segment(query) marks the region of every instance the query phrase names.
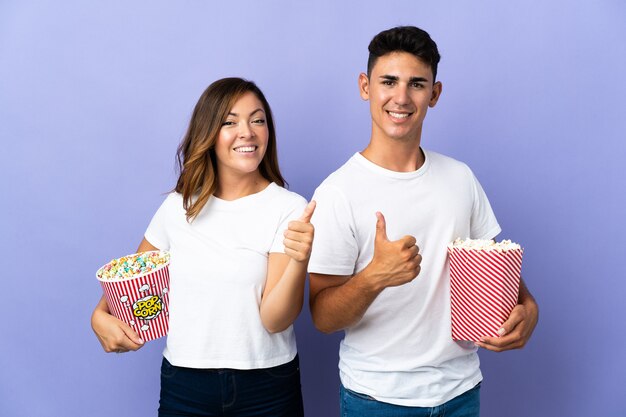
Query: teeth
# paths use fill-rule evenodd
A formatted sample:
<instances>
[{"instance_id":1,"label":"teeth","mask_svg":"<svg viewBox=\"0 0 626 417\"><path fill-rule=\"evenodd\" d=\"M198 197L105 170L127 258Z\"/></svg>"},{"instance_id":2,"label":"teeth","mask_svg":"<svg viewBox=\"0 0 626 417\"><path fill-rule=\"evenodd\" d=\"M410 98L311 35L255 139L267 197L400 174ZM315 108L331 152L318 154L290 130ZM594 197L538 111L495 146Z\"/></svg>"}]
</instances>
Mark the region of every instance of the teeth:
<instances>
[{"instance_id":1,"label":"teeth","mask_svg":"<svg viewBox=\"0 0 626 417\"><path fill-rule=\"evenodd\" d=\"M389 111L388 112L392 117L397 118L405 118L409 117L410 114L408 113L397 113Z\"/></svg>"},{"instance_id":2,"label":"teeth","mask_svg":"<svg viewBox=\"0 0 626 417\"><path fill-rule=\"evenodd\" d=\"M254 146L244 146L235 148L233 149L237 152L245 153L252 152L257 148Z\"/></svg>"}]
</instances>

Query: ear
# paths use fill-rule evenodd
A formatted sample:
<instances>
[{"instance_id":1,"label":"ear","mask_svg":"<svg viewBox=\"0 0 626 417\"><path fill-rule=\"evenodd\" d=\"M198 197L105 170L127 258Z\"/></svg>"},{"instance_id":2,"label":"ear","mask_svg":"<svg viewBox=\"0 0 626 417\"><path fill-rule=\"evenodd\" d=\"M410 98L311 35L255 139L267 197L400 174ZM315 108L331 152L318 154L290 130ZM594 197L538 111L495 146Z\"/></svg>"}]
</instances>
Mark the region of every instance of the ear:
<instances>
[{"instance_id":1,"label":"ear","mask_svg":"<svg viewBox=\"0 0 626 417\"><path fill-rule=\"evenodd\" d=\"M429 103L429 107L433 107L437 104L438 100L441 95L442 91L442 83L438 80L433 86L432 94Z\"/></svg>"},{"instance_id":2,"label":"ear","mask_svg":"<svg viewBox=\"0 0 626 417\"><path fill-rule=\"evenodd\" d=\"M368 100L369 98L369 80L366 74L362 72L359 76L358 80L359 88L360 95L363 100Z\"/></svg>"}]
</instances>

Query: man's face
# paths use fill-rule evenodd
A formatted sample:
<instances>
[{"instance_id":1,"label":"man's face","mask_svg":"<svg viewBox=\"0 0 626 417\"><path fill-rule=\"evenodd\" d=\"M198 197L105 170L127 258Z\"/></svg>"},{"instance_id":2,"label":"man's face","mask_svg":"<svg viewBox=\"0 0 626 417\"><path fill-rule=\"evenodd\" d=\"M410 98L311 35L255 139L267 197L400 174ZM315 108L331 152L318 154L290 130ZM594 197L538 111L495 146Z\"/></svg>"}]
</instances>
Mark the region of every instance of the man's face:
<instances>
[{"instance_id":1,"label":"man's face","mask_svg":"<svg viewBox=\"0 0 626 417\"><path fill-rule=\"evenodd\" d=\"M413 55L405 52L394 52L378 58L371 72L370 77L362 73L359 77L360 96L365 100L369 100L372 120L372 139L388 139L406 141L419 140L421 136L422 124L427 112L428 107L434 107L441 93L441 82L433 83L433 76L431 67Z\"/></svg>"}]
</instances>

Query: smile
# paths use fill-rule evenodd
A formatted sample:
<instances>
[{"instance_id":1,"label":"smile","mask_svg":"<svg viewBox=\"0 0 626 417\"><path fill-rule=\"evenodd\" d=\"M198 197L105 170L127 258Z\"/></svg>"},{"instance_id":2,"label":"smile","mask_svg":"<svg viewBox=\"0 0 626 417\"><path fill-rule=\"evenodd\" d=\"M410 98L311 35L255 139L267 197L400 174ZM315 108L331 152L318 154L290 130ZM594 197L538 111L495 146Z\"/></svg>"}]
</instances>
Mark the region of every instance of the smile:
<instances>
[{"instance_id":1,"label":"smile","mask_svg":"<svg viewBox=\"0 0 626 417\"><path fill-rule=\"evenodd\" d=\"M402 119L407 118L413 114L414 113L398 113L390 111L387 111L387 113L391 116L395 118Z\"/></svg>"},{"instance_id":2,"label":"smile","mask_svg":"<svg viewBox=\"0 0 626 417\"><path fill-rule=\"evenodd\" d=\"M232 149L236 152L243 153L249 153L254 152L257 148L257 146L239 146L241 147L236 147Z\"/></svg>"}]
</instances>

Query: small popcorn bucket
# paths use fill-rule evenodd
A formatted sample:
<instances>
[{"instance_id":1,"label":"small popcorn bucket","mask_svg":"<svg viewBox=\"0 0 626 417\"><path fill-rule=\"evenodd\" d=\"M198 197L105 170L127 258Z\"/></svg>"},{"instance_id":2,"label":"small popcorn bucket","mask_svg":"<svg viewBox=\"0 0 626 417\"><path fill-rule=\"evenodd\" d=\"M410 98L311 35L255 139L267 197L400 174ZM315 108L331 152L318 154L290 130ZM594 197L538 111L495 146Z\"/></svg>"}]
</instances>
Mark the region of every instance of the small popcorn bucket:
<instances>
[{"instance_id":1,"label":"small popcorn bucket","mask_svg":"<svg viewBox=\"0 0 626 417\"><path fill-rule=\"evenodd\" d=\"M450 259L451 320L453 340L464 341L478 341L482 336L498 337L498 331L503 323L507 320L518 299L523 249L495 250L482 250L453 247L447 247Z\"/></svg>"},{"instance_id":2,"label":"small popcorn bucket","mask_svg":"<svg viewBox=\"0 0 626 417\"><path fill-rule=\"evenodd\" d=\"M145 342L165 336L168 330L169 308L169 253L162 251L150 251L115 259L101 267L95 275L101 284L110 311L114 316L131 326ZM119 264L120 260L131 259L140 255L148 255L153 253L162 256L166 261L147 272L135 274L127 278L102 278L103 271L112 264Z\"/></svg>"}]
</instances>

